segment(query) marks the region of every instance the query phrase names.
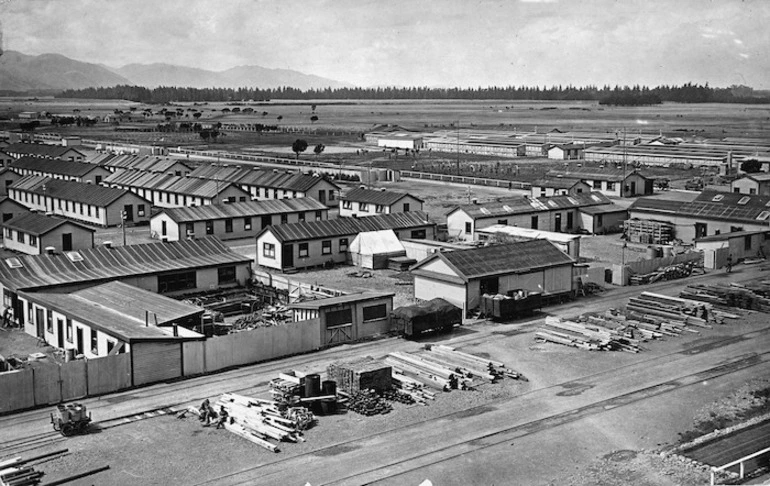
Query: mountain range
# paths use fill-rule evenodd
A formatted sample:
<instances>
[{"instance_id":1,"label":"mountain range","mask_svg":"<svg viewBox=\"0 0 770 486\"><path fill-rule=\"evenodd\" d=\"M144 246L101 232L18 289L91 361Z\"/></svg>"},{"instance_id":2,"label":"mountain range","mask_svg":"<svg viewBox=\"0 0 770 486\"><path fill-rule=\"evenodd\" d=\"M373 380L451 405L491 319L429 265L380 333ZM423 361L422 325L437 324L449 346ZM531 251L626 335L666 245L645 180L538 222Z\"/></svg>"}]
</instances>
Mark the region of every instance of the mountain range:
<instances>
[{"instance_id":1,"label":"mountain range","mask_svg":"<svg viewBox=\"0 0 770 486\"><path fill-rule=\"evenodd\" d=\"M74 60L59 54L44 54L33 56L14 51L5 51L0 58L0 91L31 91L75 89L104 86L125 85L134 85L152 88L160 86L173 86L203 88L232 88L245 87L274 88L287 86L303 90L329 87L334 88L347 87L352 85L330 79L287 69L271 69L253 65L236 67L223 71L215 71L161 63L147 64L131 64L118 68Z\"/></svg>"}]
</instances>

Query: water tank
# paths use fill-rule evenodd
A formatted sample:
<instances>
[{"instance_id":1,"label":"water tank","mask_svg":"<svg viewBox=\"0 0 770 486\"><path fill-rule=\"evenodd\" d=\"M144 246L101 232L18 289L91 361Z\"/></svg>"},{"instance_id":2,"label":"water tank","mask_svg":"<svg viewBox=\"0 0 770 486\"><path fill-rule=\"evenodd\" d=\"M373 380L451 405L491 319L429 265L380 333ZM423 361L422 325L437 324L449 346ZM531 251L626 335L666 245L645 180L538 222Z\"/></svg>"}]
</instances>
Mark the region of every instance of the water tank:
<instances>
[{"instance_id":1,"label":"water tank","mask_svg":"<svg viewBox=\"0 0 770 486\"><path fill-rule=\"evenodd\" d=\"M321 391L321 380L319 374L309 374L305 376L305 392L304 396L308 398L313 397L319 396Z\"/></svg>"}]
</instances>

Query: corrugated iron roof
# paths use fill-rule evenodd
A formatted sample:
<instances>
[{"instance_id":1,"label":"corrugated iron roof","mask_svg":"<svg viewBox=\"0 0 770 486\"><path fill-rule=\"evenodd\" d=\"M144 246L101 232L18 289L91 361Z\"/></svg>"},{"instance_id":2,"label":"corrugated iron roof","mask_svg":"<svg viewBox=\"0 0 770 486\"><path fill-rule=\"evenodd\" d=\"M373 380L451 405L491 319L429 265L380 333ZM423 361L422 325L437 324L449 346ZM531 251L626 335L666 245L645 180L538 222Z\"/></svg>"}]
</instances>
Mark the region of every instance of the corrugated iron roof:
<instances>
[{"instance_id":1,"label":"corrugated iron roof","mask_svg":"<svg viewBox=\"0 0 770 486\"><path fill-rule=\"evenodd\" d=\"M390 292L367 291L362 293L351 294L335 297L326 298L294 303L289 305L289 308L296 309L315 309L357 302L362 302L389 297L393 297L396 293Z\"/></svg>"},{"instance_id":2,"label":"corrugated iron roof","mask_svg":"<svg viewBox=\"0 0 770 486\"><path fill-rule=\"evenodd\" d=\"M162 191L195 197L208 198L213 198L233 186L230 182L171 175L163 173L157 173L131 169L121 169L104 179L102 184L113 185L127 188L131 187L141 189ZM243 190L244 195L248 194Z\"/></svg>"},{"instance_id":3,"label":"corrugated iron roof","mask_svg":"<svg viewBox=\"0 0 770 486\"><path fill-rule=\"evenodd\" d=\"M399 230L417 227L422 227L436 224L429 221L428 214L420 211L403 213L396 213L358 218L341 218L330 220L296 223L271 226L264 229L260 235L266 231L270 231L278 240L285 243L290 242L357 234L361 232L389 229Z\"/></svg>"},{"instance_id":4,"label":"corrugated iron roof","mask_svg":"<svg viewBox=\"0 0 770 486\"><path fill-rule=\"evenodd\" d=\"M648 178L634 169L630 170L619 169L611 167L607 167L600 169L582 167L568 170L550 170L547 174L548 177L556 177L560 175L564 177L587 179L592 180L596 180L620 182L630 176L635 174L642 177Z\"/></svg>"},{"instance_id":5,"label":"corrugated iron roof","mask_svg":"<svg viewBox=\"0 0 770 486\"><path fill-rule=\"evenodd\" d=\"M355 188L348 191L341 199L356 202L362 202L379 205L390 206L405 197L411 197L421 202L425 202L422 199L404 192L391 191L387 190L375 190L364 188Z\"/></svg>"},{"instance_id":6,"label":"corrugated iron roof","mask_svg":"<svg viewBox=\"0 0 770 486\"><path fill-rule=\"evenodd\" d=\"M585 194L567 195L533 198L524 196L500 200L487 203L462 205L449 212L461 210L474 219L508 216L554 210L578 208L607 204L611 204L610 198L601 193L595 192Z\"/></svg>"},{"instance_id":7,"label":"corrugated iron roof","mask_svg":"<svg viewBox=\"0 0 770 486\"><path fill-rule=\"evenodd\" d=\"M301 192L306 192L325 179L311 175L292 172L273 171L246 167L235 165L220 166L208 165L203 165L198 167L189 174L190 177L232 182L242 185L265 187L276 189ZM326 182L339 189L333 182Z\"/></svg>"},{"instance_id":8,"label":"corrugated iron roof","mask_svg":"<svg viewBox=\"0 0 770 486\"><path fill-rule=\"evenodd\" d=\"M71 147L67 147L60 145L55 145L36 143L13 143L4 148L4 152L11 153L28 154L43 157L58 158L64 155L69 151L73 150L83 156L85 156L83 153Z\"/></svg>"},{"instance_id":9,"label":"corrugated iron roof","mask_svg":"<svg viewBox=\"0 0 770 486\"><path fill-rule=\"evenodd\" d=\"M99 159L91 162L103 166L118 169L130 169L141 170L149 172L166 172L176 165L180 164L190 169L182 160L168 157L128 154L123 155L116 155L112 157Z\"/></svg>"},{"instance_id":10,"label":"corrugated iron roof","mask_svg":"<svg viewBox=\"0 0 770 486\"><path fill-rule=\"evenodd\" d=\"M29 212L19 215L1 224L3 227L13 229L37 236L44 235L53 230L66 223L72 224L94 233L95 229L89 227L70 220L65 219L34 212Z\"/></svg>"},{"instance_id":11,"label":"corrugated iron roof","mask_svg":"<svg viewBox=\"0 0 770 486\"><path fill-rule=\"evenodd\" d=\"M419 275L420 269L428 262L438 257L451 266L464 281L485 276L500 275L516 273L526 273L531 271L550 267L573 264L574 260L560 250L552 243L543 239L515 242L443 253L437 253L417 264L412 270Z\"/></svg>"},{"instance_id":12,"label":"corrugated iron roof","mask_svg":"<svg viewBox=\"0 0 770 486\"><path fill-rule=\"evenodd\" d=\"M583 207L580 208L580 212L592 215L614 213L627 212L626 208L619 206L615 204L606 204L608 205L603 205Z\"/></svg>"},{"instance_id":13,"label":"corrugated iron roof","mask_svg":"<svg viewBox=\"0 0 770 486\"><path fill-rule=\"evenodd\" d=\"M241 217L258 217L264 215L323 210L328 209L325 205L312 198L294 198L292 199L276 199L257 201L240 202L225 204L216 204L192 207L169 208L162 210L160 214L164 213L177 223Z\"/></svg>"},{"instance_id":14,"label":"corrugated iron roof","mask_svg":"<svg viewBox=\"0 0 770 486\"><path fill-rule=\"evenodd\" d=\"M159 328L154 322L161 326L204 313L204 309L188 304L120 282L115 281L67 293L33 292L23 292L22 296L47 307L56 309L78 320L129 343L138 340L168 339L180 340L180 337L173 337L173 328ZM150 325L144 325L149 310Z\"/></svg>"},{"instance_id":15,"label":"corrugated iron roof","mask_svg":"<svg viewBox=\"0 0 770 486\"><path fill-rule=\"evenodd\" d=\"M665 212L676 213L686 201L666 200L655 198L638 198L629 208L629 210L651 210Z\"/></svg>"},{"instance_id":16,"label":"corrugated iron roof","mask_svg":"<svg viewBox=\"0 0 770 486\"><path fill-rule=\"evenodd\" d=\"M21 169L53 174L59 174L72 177L83 177L98 167L91 164L82 162L24 156L11 163L10 167L16 169Z\"/></svg>"},{"instance_id":17,"label":"corrugated iron roof","mask_svg":"<svg viewBox=\"0 0 770 486\"><path fill-rule=\"evenodd\" d=\"M66 181L43 176L28 175L12 184L10 188L56 198L104 207L131 192L127 190L73 181Z\"/></svg>"},{"instance_id":18,"label":"corrugated iron roof","mask_svg":"<svg viewBox=\"0 0 770 486\"><path fill-rule=\"evenodd\" d=\"M540 179L536 180L531 183L533 187L542 187L560 189L570 189L579 183L588 184L580 178L562 177L551 177L547 179Z\"/></svg>"},{"instance_id":19,"label":"corrugated iron roof","mask_svg":"<svg viewBox=\"0 0 770 486\"><path fill-rule=\"evenodd\" d=\"M235 253L215 237L207 237L199 239L131 245L108 248L103 246L78 251L83 261L74 262L65 254L26 255L17 257L22 266L18 268L11 268L6 261L0 263L0 279L5 287L16 290L51 287L88 282L98 282L143 275L152 275L170 271L212 267L227 264L247 263L252 260Z\"/></svg>"}]
</instances>

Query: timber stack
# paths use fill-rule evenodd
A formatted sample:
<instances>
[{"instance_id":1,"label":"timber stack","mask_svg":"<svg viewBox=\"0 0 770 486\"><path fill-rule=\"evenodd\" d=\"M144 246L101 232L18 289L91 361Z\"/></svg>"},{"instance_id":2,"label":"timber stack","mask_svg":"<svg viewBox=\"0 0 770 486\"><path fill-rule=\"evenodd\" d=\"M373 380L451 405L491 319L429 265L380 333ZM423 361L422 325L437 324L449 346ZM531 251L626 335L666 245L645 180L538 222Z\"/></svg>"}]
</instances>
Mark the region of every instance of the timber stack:
<instances>
[{"instance_id":1,"label":"timber stack","mask_svg":"<svg viewBox=\"0 0 770 486\"><path fill-rule=\"evenodd\" d=\"M373 390L377 393L382 393L393 388L392 371L390 365L381 362L369 356L357 360L333 363L327 366L327 375L329 379L335 381L338 387L351 395L357 392L362 391Z\"/></svg>"},{"instance_id":2,"label":"timber stack","mask_svg":"<svg viewBox=\"0 0 770 486\"><path fill-rule=\"evenodd\" d=\"M25 466L4 468L0 465L0 486L32 486L40 483L44 473L40 471L36 471L32 466Z\"/></svg>"},{"instance_id":3,"label":"timber stack","mask_svg":"<svg viewBox=\"0 0 770 486\"><path fill-rule=\"evenodd\" d=\"M573 321L550 317L546 318L545 325L536 332L536 339L541 342L550 342L590 350L617 350L636 353L643 350L641 343L660 338L677 336L685 332L699 333L698 328L711 328L714 323L723 324L726 319L736 319L741 316L716 307L712 303L687 298L667 296L650 292L643 292L639 297L631 298L623 311L610 310L602 314L581 316Z\"/></svg>"},{"instance_id":4,"label":"timber stack","mask_svg":"<svg viewBox=\"0 0 770 486\"><path fill-rule=\"evenodd\" d=\"M770 282L763 281L758 283L744 285L735 283L711 285L699 284L689 285L680 293L680 297L708 303L713 306L735 307L744 309L770 313Z\"/></svg>"},{"instance_id":5,"label":"timber stack","mask_svg":"<svg viewBox=\"0 0 770 486\"><path fill-rule=\"evenodd\" d=\"M312 413L301 407L293 407L287 408L275 401L248 397L231 393L225 393L215 403L215 411L219 411L221 406L228 412L228 419L225 425L225 429L273 452L279 452L279 448L276 442L304 442L303 432L315 423L315 419Z\"/></svg>"}]
</instances>

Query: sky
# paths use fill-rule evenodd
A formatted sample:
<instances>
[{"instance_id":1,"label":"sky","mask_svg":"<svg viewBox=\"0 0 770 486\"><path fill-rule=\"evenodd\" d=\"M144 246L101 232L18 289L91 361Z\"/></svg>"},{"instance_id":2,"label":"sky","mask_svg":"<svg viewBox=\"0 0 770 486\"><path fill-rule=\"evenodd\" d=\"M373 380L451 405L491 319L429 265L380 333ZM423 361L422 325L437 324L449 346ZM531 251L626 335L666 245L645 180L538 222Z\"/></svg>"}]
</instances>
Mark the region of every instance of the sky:
<instances>
[{"instance_id":1,"label":"sky","mask_svg":"<svg viewBox=\"0 0 770 486\"><path fill-rule=\"evenodd\" d=\"M647 85L697 83L720 87L741 84L770 90L770 1L766 0L245 0L0 0L0 15L4 48L28 54L58 53L74 59L117 67L132 63L167 63L219 71L241 65L291 69L361 86L420 86L441 87L589 85Z\"/></svg>"}]
</instances>

